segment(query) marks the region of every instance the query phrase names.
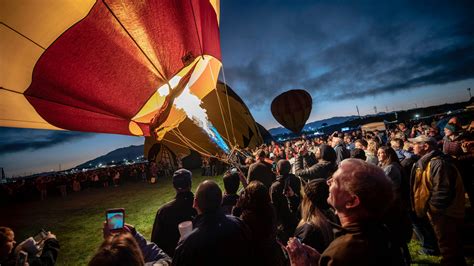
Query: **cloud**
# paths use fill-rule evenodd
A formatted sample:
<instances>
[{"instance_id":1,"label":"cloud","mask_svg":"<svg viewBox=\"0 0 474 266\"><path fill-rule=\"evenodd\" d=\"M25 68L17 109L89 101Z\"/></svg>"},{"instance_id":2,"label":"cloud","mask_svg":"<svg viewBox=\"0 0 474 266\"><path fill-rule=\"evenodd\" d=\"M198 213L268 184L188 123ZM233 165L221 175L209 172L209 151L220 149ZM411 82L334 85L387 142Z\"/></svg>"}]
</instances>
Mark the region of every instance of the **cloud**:
<instances>
[{"instance_id":1,"label":"cloud","mask_svg":"<svg viewBox=\"0 0 474 266\"><path fill-rule=\"evenodd\" d=\"M452 5L429 7L429 13L424 5L413 4L409 2L394 4L389 8L368 3L364 5L337 5L323 2L313 5L286 9L285 18L278 8L261 18L261 10L249 7L248 13L240 15L247 18L228 35L222 30L222 42L225 60L227 46L232 47L234 52L240 55L241 60L224 61L224 65L227 81L242 97L250 108L256 110L266 109L273 98L285 90L300 88L308 90L316 101L332 101L358 98L415 89L422 86L439 85L474 78L474 23L468 11L473 4L469 2L462 2ZM248 45L243 41L251 41L252 37L259 39L259 43ZM244 39L237 40L235 36L248 36ZM246 49L238 48L237 42Z\"/></svg>"},{"instance_id":2,"label":"cloud","mask_svg":"<svg viewBox=\"0 0 474 266\"><path fill-rule=\"evenodd\" d=\"M39 130L29 129L7 128L0 127L0 156L12 153L26 151L31 151L49 148L61 144L68 143L95 136L96 134L67 131L59 131Z\"/></svg>"}]
</instances>

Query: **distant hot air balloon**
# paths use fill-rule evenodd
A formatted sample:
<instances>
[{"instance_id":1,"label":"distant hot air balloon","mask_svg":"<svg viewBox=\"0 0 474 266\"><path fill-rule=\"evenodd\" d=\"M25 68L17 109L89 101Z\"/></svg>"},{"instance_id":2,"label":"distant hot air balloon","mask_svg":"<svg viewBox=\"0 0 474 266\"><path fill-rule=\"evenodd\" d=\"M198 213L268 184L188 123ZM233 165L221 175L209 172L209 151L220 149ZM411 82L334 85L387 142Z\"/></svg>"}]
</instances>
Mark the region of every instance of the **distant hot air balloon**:
<instances>
[{"instance_id":1,"label":"distant hot air balloon","mask_svg":"<svg viewBox=\"0 0 474 266\"><path fill-rule=\"evenodd\" d=\"M271 106L271 111L275 119L283 126L288 129L297 134L301 132L311 112L312 108L312 100L311 96L306 90L290 90L283 93L279 95L272 101Z\"/></svg>"}]
</instances>

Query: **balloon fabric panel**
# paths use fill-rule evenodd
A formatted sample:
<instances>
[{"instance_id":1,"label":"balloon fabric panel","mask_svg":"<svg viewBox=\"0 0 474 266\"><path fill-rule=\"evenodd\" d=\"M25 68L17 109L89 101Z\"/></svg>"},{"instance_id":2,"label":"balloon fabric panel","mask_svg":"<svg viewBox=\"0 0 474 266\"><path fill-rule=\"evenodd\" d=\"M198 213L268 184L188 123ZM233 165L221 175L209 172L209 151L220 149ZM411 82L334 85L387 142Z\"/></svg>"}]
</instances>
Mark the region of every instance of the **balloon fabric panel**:
<instances>
[{"instance_id":1,"label":"balloon fabric panel","mask_svg":"<svg viewBox=\"0 0 474 266\"><path fill-rule=\"evenodd\" d=\"M56 127L71 130L135 135L131 128L138 128L145 133L147 126L143 123L134 123L130 120L138 113L148 99L155 93L157 88L164 84L181 70L193 59L204 53L220 59L219 29L216 11L209 1L200 0L154 1L135 1L126 3L114 0L96 2L87 16L68 29L53 42L40 57L34 68L31 84L23 94L35 110L49 125L45 124L44 128Z\"/></svg>"}]
</instances>

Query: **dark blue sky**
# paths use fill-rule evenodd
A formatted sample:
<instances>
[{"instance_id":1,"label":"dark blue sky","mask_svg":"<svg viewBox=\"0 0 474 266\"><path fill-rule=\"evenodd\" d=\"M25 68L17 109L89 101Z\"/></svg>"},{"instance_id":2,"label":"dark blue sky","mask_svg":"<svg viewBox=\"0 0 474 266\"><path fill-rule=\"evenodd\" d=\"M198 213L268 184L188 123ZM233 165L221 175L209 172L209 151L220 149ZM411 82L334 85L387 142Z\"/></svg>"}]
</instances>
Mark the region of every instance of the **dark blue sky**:
<instances>
[{"instance_id":1,"label":"dark blue sky","mask_svg":"<svg viewBox=\"0 0 474 266\"><path fill-rule=\"evenodd\" d=\"M224 67L221 76L242 98L250 108L257 121L269 128L279 126L270 113L270 102L277 94L290 89L306 89L313 96L313 110L309 121L340 115L351 115L356 113L355 105L359 107L361 114L373 113L375 105L379 111L407 109L415 107L468 100L467 88L474 88L474 21L472 17L474 1L343 1L237 1L223 0L221 4L221 43ZM7 175L16 175L53 169L71 167L119 147L143 143L143 138L101 134L10 129L0 128L0 167L4 167Z\"/></svg>"}]
</instances>

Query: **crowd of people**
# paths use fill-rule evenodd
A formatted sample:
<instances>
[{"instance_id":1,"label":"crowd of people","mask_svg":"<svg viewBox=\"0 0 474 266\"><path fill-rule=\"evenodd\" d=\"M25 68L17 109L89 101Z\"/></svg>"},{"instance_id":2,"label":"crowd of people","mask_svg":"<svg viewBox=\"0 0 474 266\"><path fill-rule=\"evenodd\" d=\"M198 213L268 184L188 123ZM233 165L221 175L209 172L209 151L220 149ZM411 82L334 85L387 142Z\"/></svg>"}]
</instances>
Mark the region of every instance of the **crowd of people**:
<instances>
[{"instance_id":1,"label":"crowd of people","mask_svg":"<svg viewBox=\"0 0 474 266\"><path fill-rule=\"evenodd\" d=\"M110 233L104 227L104 240L88 265L409 265L411 261L408 243L414 235L420 240L422 254L441 255L441 265L466 265L462 238L466 207L466 193L471 204L473 192L472 176L474 152L473 122L464 123L454 117L440 129L436 123L428 124L418 122L400 123L384 131L364 132L358 130L348 133L335 132L328 136L311 139L305 137L280 143L273 142L255 149L242 151L239 161L229 166L223 177L224 192L212 179L201 182L193 194L192 188L192 173L185 169L175 170L172 180L176 195L174 199L157 210L149 242L132 225L126 225L120 233ZM13 230L0 228L0 264L14 257ZM213 170L205 174L215 175Z\"/></svg>"},{"instance_id":2,"label":"crowd of people","mask_svg":"<svg viewBox=\"0 0 474 266\"><path fill-rule=\"evenodd\" d=\"M164 178L171 177L174 169L169 164L161 162L143 162L127 165L111 166L103 168L92 169L82 172L71 173L63 172L58 172L47 175L39 175L34 177L18 178L12 182L4 183L0 183L0 199L1 203L17 202L35 200L44 200L52 195L57 196L65 197L69 194L92 189L99 189L119 186L126 182L147 182L152 184L156 183L158 178Z\"/></svg>"}]
</instances>

